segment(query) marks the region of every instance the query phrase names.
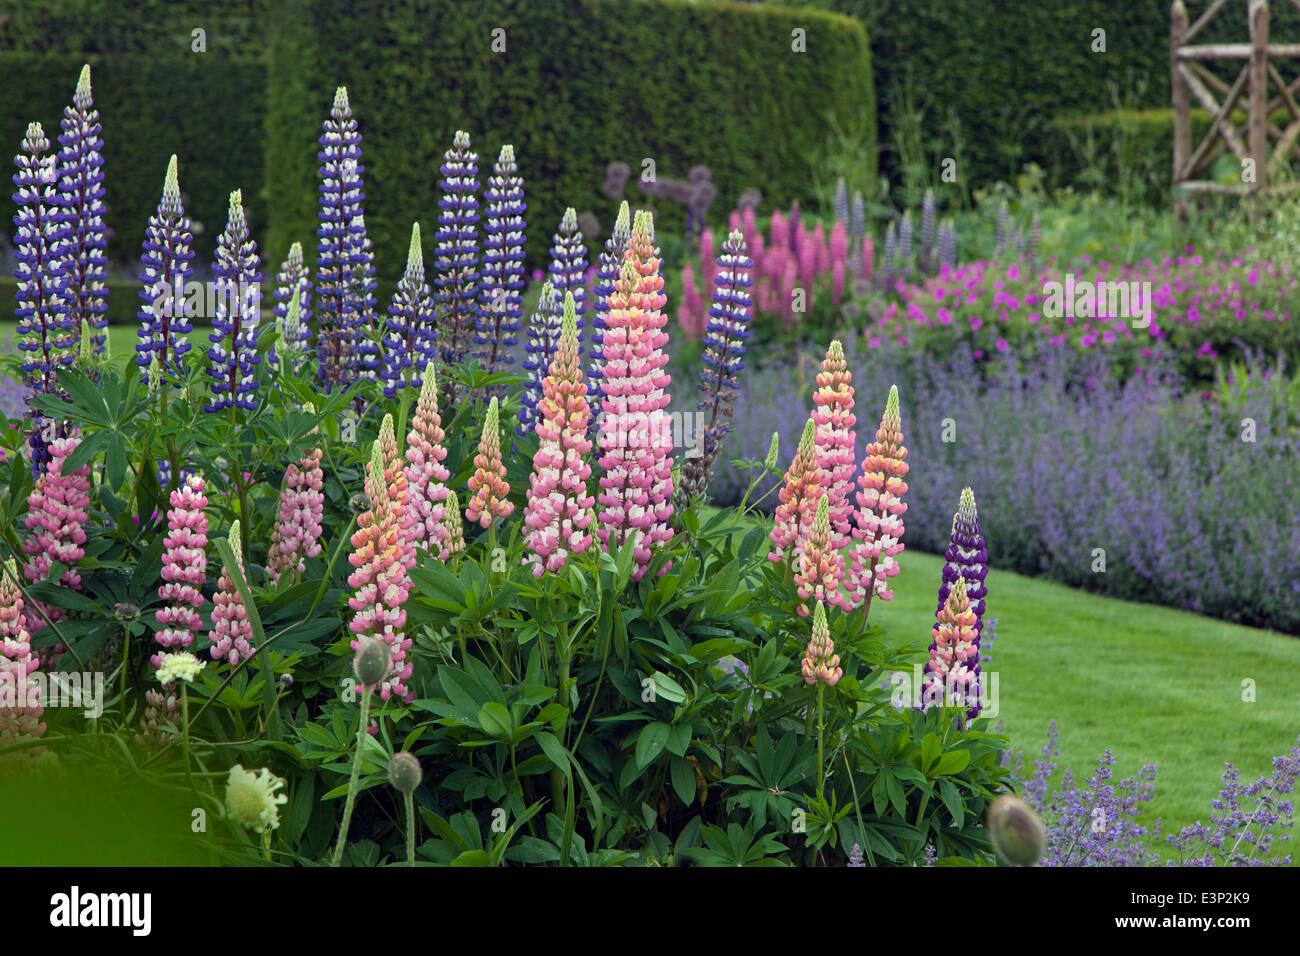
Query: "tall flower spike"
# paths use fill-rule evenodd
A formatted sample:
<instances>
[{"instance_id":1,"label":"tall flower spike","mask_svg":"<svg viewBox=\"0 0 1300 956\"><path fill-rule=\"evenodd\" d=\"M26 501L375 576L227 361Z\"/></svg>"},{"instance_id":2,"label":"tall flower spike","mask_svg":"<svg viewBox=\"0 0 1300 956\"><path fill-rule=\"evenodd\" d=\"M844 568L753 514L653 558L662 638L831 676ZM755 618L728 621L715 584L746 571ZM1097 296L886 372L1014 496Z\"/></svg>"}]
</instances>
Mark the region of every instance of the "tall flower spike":
<instances>
[{"instance_id":1,"label":"tall flower spike","mask_svg":"<svg viewBox=\"0 0 1300 956\"><path fill-rule=\"evenodd\" d=\"M349 259L352 270L355 309L352 315L352 340L357 356L359 375L374 381L381 380L384 368L384 359L377 308L376 290L378 285L375 273L373 247L368 235L363 214L358 211L349 228Z\"/></svg>"},{"instance_id":2,"label":"tall flower spike","mask_svg":"<svg viewBox=\"0 0 1300 956\"><path fill-rule=\"evenodd\" d=\"M723 441L730 430L739 388L738 373L742 370L752 311L750 293L753 260L749 258L745 241L740 232L733 230L723 244L721 254L716 261L713 297L706 334L700 390L705 397L697 403L697 409L707 414L700 454L687 460L683 469L682 499L686 500L703 495L711 479L713 466L721 450Z\"/></svg>"},{"instance_id":3,"label":"tall flower spike","mask_svg":"<svg viewBox=\"0 0 1300 956\"><path fill-rule=\"evenodd\" d=\"M387 701L393 694L409 703L415 695L405 684L413 671L413 665L405 660L413 640L404 635L406 616L403 606L409 596L410 582L402 556L402 538L397 511L385 473L384 453L381 440L375 440L366 470L365 488L372 508L359 516L357 529L350 540L355 550L348 558L355 570L347 579L355 594L348 600L354 615L349 627L355 636L351 643L352 650L358 650L366 639L380 639L388 645L391 656L391 668L380 686L380 697Z\"/></svg>"},{"instance_id":4,"label":"tall flower spike","mask_svg":"<svg viewBox=\"0 0 1300 956\"><path fill-rule=\"evenodd\" d=\"M420 393L407 442L405 471L410 499L408 509L412 519L411 540L416 550L441 555L446 533L445 525L449 472L443 463L448 454L442 443L445 439L438 408L435 363L430 359L425 369Z\"/></svg>"},{"instance_id":5,"label":"tall flower spike","mask_svg":"<svg viewBox=\"0 0 1300 956\"><path fill-rule=\"evenodd\" d=\"M666 547L674 535L669 520L673 513L673 469L671 424L666 409L669 403L666 344L662 260L654 241L653 222L649 212L641 211L636 214L622 271L611 299L603 348L605 363L601 380L603 418L598 431L602 469L598 536L605 551L616 552L629 540L634 542L634 581L643 578L655 550ZM659 573L665 574L671 564L666 563Z\"/></svg>"},{"instance_id":6,"label":"tall flower spike","mask_svg":"<svg viewBox=\"0 0 1300 956\"><path fill-rule=\"evenodd\" d=\"M506 473L501 456L499 428L499 409L497 397L492 397L485 418L478 453L474 458L475 471L468 481L469 489L474 494L465 512L466 519L472 523L476 522L486 529L495 517L507 517L514 511L514 505L506 499L510 489L505 479Z\"/></svg>"},{"instance_id":7,"label":"tall flower spike","mask_svg":"<svg viewBox=\"0 0 1300 956\"><path fill-rule=\"evenodd\" d=\"M185 214L179 189L176 155L169 162L161 200L147 227L141 258L141 278L143 287L138 295L145 303L138 313L140 324L136 364L147 372L153 359L157 359L164 376L175 382L185 376L185 357L191 347L186 337L193 328L186 315L184 286L194 270L190 264L194 257L190 219Z\"/></svg>"},{"instance_id":8,"label":"tall flower spike","mask_svg":"<svg viewBox=\"0 0 1300 956\"><path fill-rule=\"evenodd\" d=\"M69 228L64 224L56 181L56 156L46 154L51 146L39 122L28 125L20 152L15 158L17 171L13 178L17 190L12 196L18 208L15 223L17 345L23 357L21 369L29 403L34 395L57 393L57 371L72 365L76 354L76 336L64 294L66 284L64 250ZM50 459L41 415L32 409L33 425L29 438L33 475L39 479Z\"/></svg>"},{"instance_id":9,"label":"tall flower spike","mask_svg":"<svg viewBox=\"0 0 1300 956\"><path fill-rule=\"evenodd\" d=\"M815 515L816 502L821 496L824 479L817 462L815 444L815 422L810 418L806 424L791 464L785 473L784 484L779 493L780 504L776 507L773 529L769 536L773 547L768 556L769 560L774 563L789 561L797 568L802 544L809 537Z\"/></svg>"},{"instance_id":10,"label":"tall flower spike","mask_svg":"<svg viewBox=\"0 0 1300 956\"><path fill-rule=\"evenodd\" d=\"M579 349L580 353L586 306L586 291L587 253L574 208L568 206L564 213L558 230L554 235L550 252L552 259L549 270L549 280L562 304L566 292L574 295L577 322Z\"/></svg>"},{"instance_id":11,"label":"tall flower spike","mask_svg":"<svg viewBox=\"0 0 1300 956\"><path fill-rule=\"evenodd\" d=\"M594 294L592 327L590 331L590 368L589 375L593 383L592 392L600 378L603 361L603 339L607 324L606 320L610 307L609 301L615 290L615 284L620 274L630 236L631 226L629 206L627 202L622 201L614 227L599 256Z\"/></svg>"},{"instance_id":12,"label":"tall flower spike","mask_svg":"<svg viewBox=\"0 0 1300 956\"><path fill-rule=\"evenodd\" d=\"M590 529L594 499L587 491L591 468L584 457L593 447L587 435L590 416L585 378L578 354L575 300L572 293L566 293L562 330L557 355L543 384L544 396L539 407L540 416L536 429L540 442L534 457L525 516L525 543L529 552L523 559L537 577L564 566L570 554L582 554L593 543Z\"/></svg>"},{"instance_id":13,"label":"tall flower spike","mask_svg":"<svg viewBox=\"0 0 1300 956\"><path fill-rule=\"evenodd\" d=\"M463 532L463 523L460 512L458 496L454 491L449 491L447 496L444 523L444 542L443 549L440 555L440 560L446 561L451 555L464 551L466 547Z\"/></svg>"},{"instance_id":14,"label":"tall flower spike","mask_svg":"<svg viewBox=\"0 0 1300 956\"><path fill-rule=\"evenodd\" d=\"M206 412L218 412L235 407L251 411L256 409L256 366L262 361L257 349L261 309L260 262L255 241L251 238L242 203L241 190L231 192L227 226L218 239L214 269L218 292L208 355L208 370L212 400L204 405Z\"/></svg>"},{"instance_id":15,"label":"tall flower spike","mask_svg":"<svg viewBox=\"0 0 1300 956\"><path fill-rule=\"evenodd\" d=\"M327 389L350 386L357 379L361 364L358 337L363 308L363 291L356 272L354 259L358 256L357 237L353 230L355 220L361 214L364 197L361 158L361 141L357 121L353 118L346 87L338 87L330 115L324 122L319 151L321 185L315 289L315 309L318 328L317 340L318 376Z\"/></svg>"},{"instance_id":16,"label":"tall flower spike","mask_svg":"<svg viewBox=\"0 0 1300 956\"><path fill-rule=\"evenodd\" d=\"M296 242L291 245L289 253L276 276L274 315L277 321L282 324L283 335L277 350L286 351L291 355L294 369L298 369L302 353L308 348L311 338L312 282L304 263L302 245ZM290 326L290 303L295 297L299 303L292 330ZM272 361L277 361L273 350Z\"/></svg>"},{"instance_id":17,"label":"tall flower spike","mask_svg":"<svg viewBox=\"0 0 1300 956\"><path fill-rule=\"evenodd\" d=\"M42 683L36 674L40 667L39 661L32 652L22 596L18 583L16 565L11 557L0 568L0 747L43 735L47 727L43 724Z\"/></svg>"},{"instance_id":18,"label":"tall flower spike","mask_svg":"<svg viewBox=\"0 0 1300 956\"><path fill-rule=\"evenodd\" d=\"M404 462L399 451L392 414L385 414L379 431L378 440L383 456L384 479L399 534L401 560L408 571L415 566L414 526L415 519L410 510L410 497Z\"/></svg>"},{"instance_id":19,"label":"tall flower spike","mask_svg":"<svg viewBox=\"0 0 1300 956\"><path fill-rule=\"evenodd\" d=\"M950 590L944 604L937 613L922 686L922 709L950 704L961 707L970 706L972 696L978 698L978 675L972 668L978 660L977 633L975 629L975 615L970 606L964 579L959 577Z\"/></svg>"},{"instance_id":20,"label":"tall flower spike","mask_svg":"<svg viewBox=\"0 0 1300 956\"><path fill-rule=\"evenodd\" d=\"M389 318L385 339L384 359L386 364L384 394L391 399L409 382L412 387L421 389L423 369L435 359L436 329L436 313L425 275L419 224L413 224L406 270L398 283L388 310Z\"/></svg>"},{"instance_id":21,"label":"tall flower spike","mask_svg":"<svg viewBox=\"0 0 1300 956\"><path fill-rule=\"evenodd\" d=\"M98 111L93 106L89 64L82 68L71 106L65 107L59 139L58 163L61 221L69 230L65 255L66 275L65 296L69 319L77 330L85 320L92 329L94 354L102 354L107 337L106 269L102 143Z\"/></svg>"},{"instance_id":22,"label":"tall flower spike","mask_svg":"<svg viewBox=\"0 0 1300 956\"><path fill-rule=\"evenodd\" d=\"M523 361L523 368L528 374L522 397L519 434L525 435L534 427L537 413L536 409L542 395L542 382L557 349L562 322L562 301L551 282L546 282L541 289L535 310L527 329L526 356Z\"/></svg>"},{"instance_id":23,"label":"tall flower spike","mask_svg":"<svg viewBox=\"0 0 1300 956\"><path fill-rule=\"evenodd\" d=\"M908 471L907 450L903 444L897 387L892 385L884 413L874 441L868 443L858 482L856 525L852 532L854 543L850 567L846 580L848 594L844 606L853 609L866 600L868 610L873 594L886 601L892 599L892 591L887 588L887 581L900 571L895 557L905 549L901 539L904 531L902 516L908 508L901 500L908 487L904 479Z\"/></svg>"},{"instance_id":24,"label":"tall flower spike","mask_svg":"<svg viewBox=\"0 0 1300 956\"><path fill-rule=\"evenodd\" d=\"M436 235L435 300L438 308L440 357L445 364L457 364L464 361L479 320L478 288L479 284L478 205L477 154L471 151L470 134L458 130L441 166L439 228ZM454 386L447 380L449 403L454 401Z\"/></svg>"},{"instance_id":25,"label":"tall flower spike","mask_svg":"<svg viewBox=\"0 0 1300 956\"><path fill-rule=\"evenodd\" d=\"M981 675L980 650L987 589L984 583L988 572L988 556L981 530L974 494L970 488L964 488L961 493L958 510L954 517L949 547L946 551L938 602L938 611L946 603L951 588L960 577L965 583L965 589L974 618L974 653L966 663L976 679ZM972 706L969 716L973 718L979 714L979 705L976 701Z\"/></svg>"},{"instance_id":26,"label":"tall flower spike","mask_svg":"<svg viewBox=\"0 0 1300 956\"><path fill-rule=\"evenodd\" d=\"M323 490L322 448L316 447L297 462L289 465L286 471L280 498L277 522L273 533L268 556L268 570L273 583L278 583L280 576L287 571L298 574L305 572L305 559L317 557L322 549ZM315 407L309 403L303 407L310 414L315 414Z\"/></svg>"},{"instance_id":27,"label":"tall flower spike","mask_svg":"<svg viewBox=\"0 0 1300 956\"><path fill-rule=\"evenodd\" d=\"M811 600L821 603L839 604L839 588L844 575L844 558L833 546L827 494L821 494L808 539L799 552L794 579L799 599L804 602ZM797 608L798 615L805 618L809 612L807 604L802 603Z\"/></svg>"},{"instance_id":28,"label":"tall flower spike","mask_svg":"<svg viewBox=\"0 0 1300 956\"><path fill-rule=\"evenodd\" d=\"M69 474L64 473L65 460L80 445L81 439L76 433L69 437L56 439L48 446L51 458L28 498L29 510L24 522L30 534L21 546L29 558L24 567L25 576L30 583L46 582L53 563L63 564L66 569L57 583L71 590L81 590L82 580L74 566L85 554L84 545L87 540L85 530L90 502L91 470L88 464ZM57 623L64 615L60 609L42 604L45 615L32 616L33 630L44 628L46 618Z\"/></svg>"},{"instance_id":29,"label":"tall flower spike","mask_svg":"<svg viewBox=\"0 0 1300 956\"><path fill-rule=\"evenodd\" d=\"M826 491L829 497L831 521L834 532L833 547L837 552L848 546L851 532L853 476L857 467L854 404L852 377L840 342L836 339L831 344L817 376L817 390L814 396L815 409L812 418L816 426L815 442L818 464L827 480Z\"/></svg>"},{"instance_id":30,"label":"tall flower spike","mask_svg":"<svg viewBox=\"0 0 1300 956\"><path fill-rule=\"evenodd\" d=\"M801 671L807 685L813 685L820 682L828 686L834 686L844 674L839 664L839 657L834 652L834 646L830 637L825 608L820 600L816 603L813 615L811 637L801 664Z\"/></svg>"},{"instance_id":31,"label":"tall flower spike","mask_svg":"<svg viewBox=\"0 0 1300 956\"><path fill-rule=\"evenodd\" d=\"M484 371L493 372L500 365L512 365L514 357L509 348L517 345L522 315L526 231L524 183L515 160L513 145L504 145L485 189L486 213L484 227L483 281L480 293L480 310L475 340L479 362Z\"/></svg>"},{"instance_id":32,"label":"tall flower spike","mask_svg":"<svg viewBox=\"0 0 1300 956\"><path fill-rule=\"evenodd\" d=\"M162 649L151 657L151 663L156 669L162 662L163 652L189 648L202 621L197 611L205 600L200 590L206 578L206 553L208 524L204 509L208 503L204 480L198 474L191 474L178 489L171 492L169 510L167 515L168 533L164 539L162 578L165 582L158 590L159 597L167 605L156 612L156 620L161 626L154 637Z\"/></svg>"},{"instance_id":33,"label":"tall flower spike","mask_svg":"<svg viewBox=\"0 0 1300 956\"><path fill-rule=\"evenodd\" d=\"M224 565L218 583L218 590L213 599L214 607L212 613L213 625L210 652L213 659L217 661L225 660L232 665L237 665L240 660L247 660L252 654L253 634L246 607L232 580L230 569ZM241 576L246 576L246 571L240 541L240 521L234 520L228 540Z\"/></svg>"}]
</instances>

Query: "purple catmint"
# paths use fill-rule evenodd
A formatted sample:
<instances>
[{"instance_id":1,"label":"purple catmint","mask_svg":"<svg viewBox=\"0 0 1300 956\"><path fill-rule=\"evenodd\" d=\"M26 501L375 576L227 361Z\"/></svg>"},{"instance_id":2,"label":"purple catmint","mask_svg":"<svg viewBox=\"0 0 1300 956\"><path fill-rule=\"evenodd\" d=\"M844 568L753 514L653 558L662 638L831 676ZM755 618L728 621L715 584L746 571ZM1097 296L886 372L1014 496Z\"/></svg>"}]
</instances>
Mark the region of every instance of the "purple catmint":
<instances>
[{"instance_id":1,"label":"purple catmint","mask_svg":"<svg viewBox=\"0 0 1300 956\"><path fill-rule=\"evenodd\" d=\"M405 273L398 283L388 310L389 315L384 344L385 373L384 394L391 399L404 387L421 388L425 366L435 359L436 344L435 309L425 277L419 224L413 225Z\"/></svg>"},{"instance_id":2,"label":"purple catmint","mask_svg":"<svg viewBox=\"0 0 1300 956\"><path fill-rule=\"evenodd\" d=\"M190 264L194 257L190 219L185 215L179 188L176 155L170 158L161 199L147 226L141 259L141 278L143 286L139 294L145 305L138 313L139 323L136 364L145 371L146 382L151 363L156 360L162 377L177 381L185 376L185 358L191 347L186 337L192 330L192 324L187 320L184 287L193 270Z\"/></svg>"},{"instance_id":3,"label":"purple catmint","mask_svg":"<svg viewBox=\"0 0 1300 956\"><path fill-rule=\"evenodd\" d=\"M106 228L104 223L102 142L98 111L94 108L90 79L90 66L82 69L71 106L65 108L59 139L58 169L62 211L59 218L69 229L65 247L65 295L69 319L78 333L84 320L92 331L94 354L103 354L107 336L107 314L105 271Z\"/></svg>"},{"instance_id":4,"label":"purple catmint","mask_svg":"<svg viewBox=\"0 0 1300 956\"><path fill-rule=\"evenodd\" d=\"M362 256L355 230L364 199L361 157L361 136L351 110L346 87L337 88L330 116L324 121L319 153L321 181L315 292L316 301L318 376L327 389L353 385L361 370L360 329L363 317L364 292L358 280L355 260Z\"/></svg>"},{"instance_id":5,"label":"purple catmint","mask_svg":"<svg viewBox=\"0 0 1300 956\"><path fill-rule=\"evenodd\" d=\"M522 296L524 285L524 248L526 234L524 182L519 173L512 146L504 145L485 189L484 251L480 307L475 342L481 367L490 373L500 364L509 365L515 360L510 348L517 345L522 315Z\"/></svg>"},{"instance_id":6,"label":"purple catmint","mask_svg":"<svg viewBox=\"0 0 1300 956\"><path fill-rule=\"evenodd\" d=\"M208 370L212 400L204 404L205 412L216 412L234 408L256 410L256 368L262 359L257 352L261 305L259 258L255 241L251 238L242 202L241 190L231 194L226 228L218 238L214 268L218 293L208 353Z\"/></svg>"}]
</instances>

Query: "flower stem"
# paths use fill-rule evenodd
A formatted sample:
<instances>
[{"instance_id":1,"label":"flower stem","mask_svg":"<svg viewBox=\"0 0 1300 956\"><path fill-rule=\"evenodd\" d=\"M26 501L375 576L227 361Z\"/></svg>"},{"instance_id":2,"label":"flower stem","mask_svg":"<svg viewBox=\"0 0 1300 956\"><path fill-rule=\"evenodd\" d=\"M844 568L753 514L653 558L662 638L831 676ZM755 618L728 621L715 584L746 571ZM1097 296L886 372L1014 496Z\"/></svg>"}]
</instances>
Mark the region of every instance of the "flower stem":
<instances>
[{"instance_id":1,"label":"flower stem","mask_svg":"<svg viewBox=\"0 0 1300 956\"><path fill-rule=\"evenodd\" d=\"M414 866L415 846L415 819L413 794L407 793L405 797L405 802L407 822L406 844L407 848L407 866Z\"/></svg>"},{"instance_id":2,"label":"flower stem","mask_svg":"<svg viewBox=\"0 0 1300 956\"><path fill-rule=\"evenodd\" d=\"M354 759L340 832L331 863L331 867L339 867L343 851L346 842L358 788L364 743L367 728L371 691L371 685L363 685L357 741L357 749Z\"/></svg>"}]
</instances>

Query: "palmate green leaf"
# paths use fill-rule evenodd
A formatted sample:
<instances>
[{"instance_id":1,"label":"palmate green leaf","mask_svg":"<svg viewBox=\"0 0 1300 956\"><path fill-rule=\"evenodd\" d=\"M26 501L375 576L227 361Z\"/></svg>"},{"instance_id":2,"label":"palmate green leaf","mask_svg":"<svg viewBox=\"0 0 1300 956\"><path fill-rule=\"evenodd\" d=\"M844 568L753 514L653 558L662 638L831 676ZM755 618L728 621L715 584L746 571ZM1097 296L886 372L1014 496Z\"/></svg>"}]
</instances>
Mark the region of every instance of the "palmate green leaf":
<instances>
[{"instance_id":1,"label":"palmate green leaf","mask_svg":"<svg viewBox=\"0 0 1300 956\"><path fill-rule=\"evenodd\" d=\"M674 790L681 801L688 806L692 803L696 794L696 780L694 768L690 762L679 756L673 756L670 763L672 784Z\"/></svg>"},{"instance_id":2,"label":"palmate green leaf","mask_svg":"<svg viewBox=\"0 0 1300 956\"><path fill-rule=\"evenodd\" d=\"M512 741L515 731L513 719L508 709L503 705L495 701L489 701L480 708L477 715L480 724L486 733L503 740Z\"/></svg>"},{"instance_id":3,"label":"palmate green leaf","mask_svg":"<svg viewBox=\"0 0 1300 956\"><path fill-rule=\"evenodd\" d=\"M959 749L950 751L944 754L934 768L934 775L951 775L959 773L969 765L971 758L971 751Z\"/></svg>"}]
</instances>

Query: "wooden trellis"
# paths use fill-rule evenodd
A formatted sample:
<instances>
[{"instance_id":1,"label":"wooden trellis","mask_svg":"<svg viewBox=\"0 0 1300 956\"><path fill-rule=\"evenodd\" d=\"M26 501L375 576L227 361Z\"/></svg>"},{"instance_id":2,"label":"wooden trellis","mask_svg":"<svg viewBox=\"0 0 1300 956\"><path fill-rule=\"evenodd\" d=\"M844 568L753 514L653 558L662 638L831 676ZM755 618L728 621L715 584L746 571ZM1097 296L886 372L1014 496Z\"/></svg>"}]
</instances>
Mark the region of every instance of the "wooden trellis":
<instances>
[{"instance_id":1,"label":"wooden trellis","mask_svg":"<svg viewBox=\"0 0 1300 956\"><path fill-rule=\"evenodd\" d=\"M1287 84L1272 61L1300 58L1300 44L1269 44L1269 9L1267 0L1246 0L1249 42L1195 45L1189 43L1230 0L1215 0L1190 27L1184 0L1173 0L1171 15L1172 104L1174 117L1173 186L1186 192L1255 195L1267 190L1284 190L1300 187L1300 181L1285 180L1284 158L1300 159L1300 107L1297 103L1300 77ZM1226 184L1199 178L1227 149L1242 165L1242 183ZM1192 150L1191 96L1212 115L1210 127L1202 141ZM1231 85L1205 67L1206 61L1245 61ZM1268 117L1285 106L1291 118L1284 128L1273 124ZM1232 112L1244 102L1247 119L1242 128L1235 125ZM1287 1L1300 11L1300 0ZM1271 83L1275 95L1268 97Z\"/></svg>"}]
</instances>

